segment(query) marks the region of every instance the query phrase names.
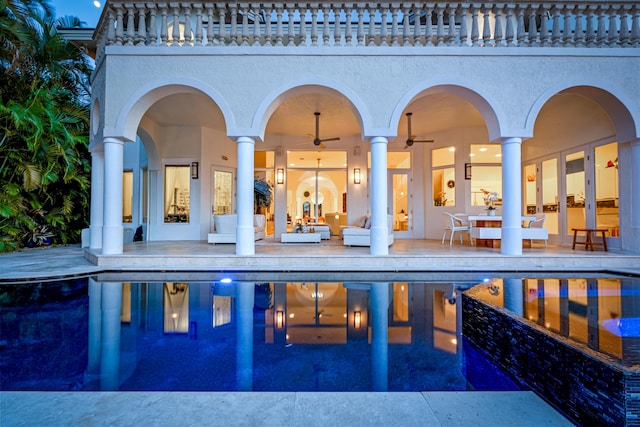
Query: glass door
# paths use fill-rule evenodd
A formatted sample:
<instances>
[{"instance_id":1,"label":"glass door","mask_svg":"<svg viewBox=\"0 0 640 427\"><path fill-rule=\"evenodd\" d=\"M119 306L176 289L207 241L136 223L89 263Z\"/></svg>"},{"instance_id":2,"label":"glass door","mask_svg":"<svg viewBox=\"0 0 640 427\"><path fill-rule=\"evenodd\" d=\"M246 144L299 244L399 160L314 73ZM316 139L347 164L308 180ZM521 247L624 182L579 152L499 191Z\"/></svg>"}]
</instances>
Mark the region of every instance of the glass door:
<instances>
[{"instance_id":1,"label":"glass door","mask_svg":"<svg viewBox=\"0 0 640 427\"><path fill-rule=\"evenodd\" d=\"M234 177L234 173L230 170L222 170L213 168L212 173L212 183L211 188L212 193L211 198L212 202L211 217L211 229L213 229L213 215L219 215L233 213Z\"/></svg>"},{"instance_id":2,"label":"glass door","mask_svg":"<svg viewBox=\"0 0 640 427\"><path fill-rule=\"evenodd\" d=\"M542 161L526 165L523 172L524 181L524 215L534 215L537 213L545 213L545 218L544 227L548 229L550 241L559 241L559 217L561 209L559 203L558 158L551 158Z\"/></svg>"},{"instance_id":3,"label":"glass door","mask_svg":"<svg viewBox=\"0 0 640 427\"><path fill-rule=\"evenodd\" d=\"M408 171L390 170L388 173L388 204L389 214L393 214L393 230L396 237L403 237L407 238L411 236L411 231L412 211L410 189L410 176Z\"/></svg>"},{"instance_id":4,"label":"glass door","mask_svg":"<svg viewBox=\"0 0 640 427\"><path fill-rule=\"evenodd\" d=\"M585 228L586 224L585 193L586 189L585 180L585 154L583 150L565 155L565 177L566 207L566 218L563 243L567 244L572 242L573 236L572 228Z\"/></svg>"}]
</instances>

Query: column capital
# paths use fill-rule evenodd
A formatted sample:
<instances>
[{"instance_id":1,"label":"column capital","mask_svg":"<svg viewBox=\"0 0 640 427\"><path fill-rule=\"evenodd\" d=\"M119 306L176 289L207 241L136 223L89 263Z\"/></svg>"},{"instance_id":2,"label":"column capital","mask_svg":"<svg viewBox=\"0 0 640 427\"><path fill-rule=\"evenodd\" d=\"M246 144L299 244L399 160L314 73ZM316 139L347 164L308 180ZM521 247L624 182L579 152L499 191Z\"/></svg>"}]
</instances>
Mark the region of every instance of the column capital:
<instances>
[{"instance_id":1,"label":"column capital","mask_svg":"<svg viewBox=\"0 0 640 427\"><path fill-rule=\"evenodd\" d=\"M520 137L502 137L501 140L500 139L502 145L507 144L522 144L524 138Z\"/></svg>"},{"instance_id":2,"label":"column capital","mask_svg":"<svg viewBox=\"0 0 640 427\"><path fill-rule=\"evenodd\" d=\"M377 137L372 137L370 141L371 144L376 144L381 143L388 144L388 139L385 137L379 136L375 136Z\"/></svg>"},{"instance_id":3,"label":"column capital","mask_svg":"<svg viewBox=\"0 0 640 427\"><path fill-rule=\"evenodd\" d=\"M236 139L237 143L246 143L255 144L255 139L245 136L241 136Z\"/></svg>"},{"instance_id":4,"label":"column capital","mask_svg":"<svg viewBox=\"0 0 640 427\"><path fill-rule=\"evenodd\" d=\"M124 145L125 139L120 137L104 137L103 139L103 143L114 143Z\"/></svg>"}]
</instances>

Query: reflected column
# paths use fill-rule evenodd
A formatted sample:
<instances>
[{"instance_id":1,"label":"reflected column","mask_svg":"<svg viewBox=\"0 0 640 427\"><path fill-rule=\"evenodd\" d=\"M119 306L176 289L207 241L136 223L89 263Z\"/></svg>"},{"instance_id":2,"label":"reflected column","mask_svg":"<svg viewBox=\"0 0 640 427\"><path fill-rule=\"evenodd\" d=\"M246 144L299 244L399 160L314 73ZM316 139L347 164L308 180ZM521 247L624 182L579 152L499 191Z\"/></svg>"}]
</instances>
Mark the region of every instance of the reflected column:
<instances>
[{"instance_id":1,"label":"reflected column","mask_svg":"<svg viewBox=\"0 0 640 427\"><path fill-rule=\"evenodd\" d=\"M389 296L389 283L371 283L372 336L371 340L372 382L372 387L373 391L386 391L388 388L388 318Z\"/></svg>"},{"instance_id":2,"label":"reflected column","mask_svg":"<svg viewBox=\"0 0 640 427\"><path fill-rule=\"evenodd\" d=\"M85 383L89 383L99 376L100 372L101 350L101 336L102 322L101 318L102 314L101 309L101 283L90 277L88 283L88 295L89 299L88 316L88 353L87 368L85 374Z\"/></svg>"},{"instance_id":3,"label":"reflected column","mask_svg":"<svg viewBox=\"0 0 640 427\"><path fill-rule=\"evenodd\" d=\"M236 379L238 391L251 391L253 387L253 312L255 293L255 286L253 282L238 282L236 292L237 322L236 330L237 344Z\"/></svg>"},{"instance_id":4,"label":"reflected column","mask_svg":"<svg viewBox=\"0 0 640 427\"><path fill-rule=\"evenodd\" d=\"M120 354L121 328L122 288L122 282L103 282L101 295L102 309L101 352L100 376L101 380L100 385L101 390L118 390L119 386Z\"/></svg>"},{"instance_id":5,"label":"reflected column","mask_svg":"<svg viewBox=\"0 0 640 427\"><path fill-rule=\"evenodd\" d=\"M504 288L504 307L519 316L524 316L524 285L522 279L509 278L503 280Z\"/></svg>"}]
</instances>

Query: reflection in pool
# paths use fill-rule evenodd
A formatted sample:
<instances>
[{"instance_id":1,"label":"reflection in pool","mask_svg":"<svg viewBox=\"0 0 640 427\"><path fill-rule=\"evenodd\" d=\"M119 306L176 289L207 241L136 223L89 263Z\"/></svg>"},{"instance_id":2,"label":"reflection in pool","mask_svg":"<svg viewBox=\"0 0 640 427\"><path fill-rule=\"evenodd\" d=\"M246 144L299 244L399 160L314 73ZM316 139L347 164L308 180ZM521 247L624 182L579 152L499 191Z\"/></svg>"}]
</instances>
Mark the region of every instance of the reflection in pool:
<instances>
[{"instance_id":1,"label":"reflection in pool","mask_svg":"<svg viewBox=\"0 0 640 427\"><path fill-rule=\"evenodd\" d=\"M2 390L172 390L337 391L506 390L519 388L463 342L460 333L459 292L472 284L408 282L265 282L182 281L172 277L172 281L142 282L82 280L0 286L1 316Z\"/></svg>"}]
</instances>

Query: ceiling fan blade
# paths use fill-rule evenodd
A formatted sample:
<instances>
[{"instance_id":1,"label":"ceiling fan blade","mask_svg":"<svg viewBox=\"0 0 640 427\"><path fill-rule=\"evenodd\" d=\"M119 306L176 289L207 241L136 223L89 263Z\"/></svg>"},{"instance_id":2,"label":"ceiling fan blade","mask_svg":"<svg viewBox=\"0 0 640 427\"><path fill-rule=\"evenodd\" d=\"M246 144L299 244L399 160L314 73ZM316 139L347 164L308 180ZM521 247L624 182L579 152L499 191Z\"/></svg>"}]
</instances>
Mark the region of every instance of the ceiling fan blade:
<instances>
[{"instance_id":1,"label":"ceiling fan blade","mask_svg":"<svg viewBox=\"0 0 640 427\"><path fill-rule=\"evenodd\" d=\"M433 140L413 140L413 143L432 143L436 141Z\"/></svg>"},{"instance_id":2,"label":"ceiling fan blade","mask_svg":"<svg viewBox=\"0 0 640 427\"><path fill-rule=\"evenodd\" d=\"M329 138L319 140L322 142L333 141L337 141L341 139L338 137L334 137L336 138Z\"/></svg>"},{"instance_id":3,"label":"ceiling fan blade","mask_svg":"<svg viewBox=\"0 0 640 427\"><path fill-rule=\"evenodd\" d=\"M326 149L326 146L324 144L320 143L319 146L321 149Z\"/></svg>"},{"instance_id":4,"label":"ceiling fan blade","mask_svg":"<svg viewBox=\"0 0 640 427\"><path fill-rule=\"evenodd\" d=\"M305 134L313 140L316 138L313 134L309 133Z\"/></svg>"}]
</instances>

